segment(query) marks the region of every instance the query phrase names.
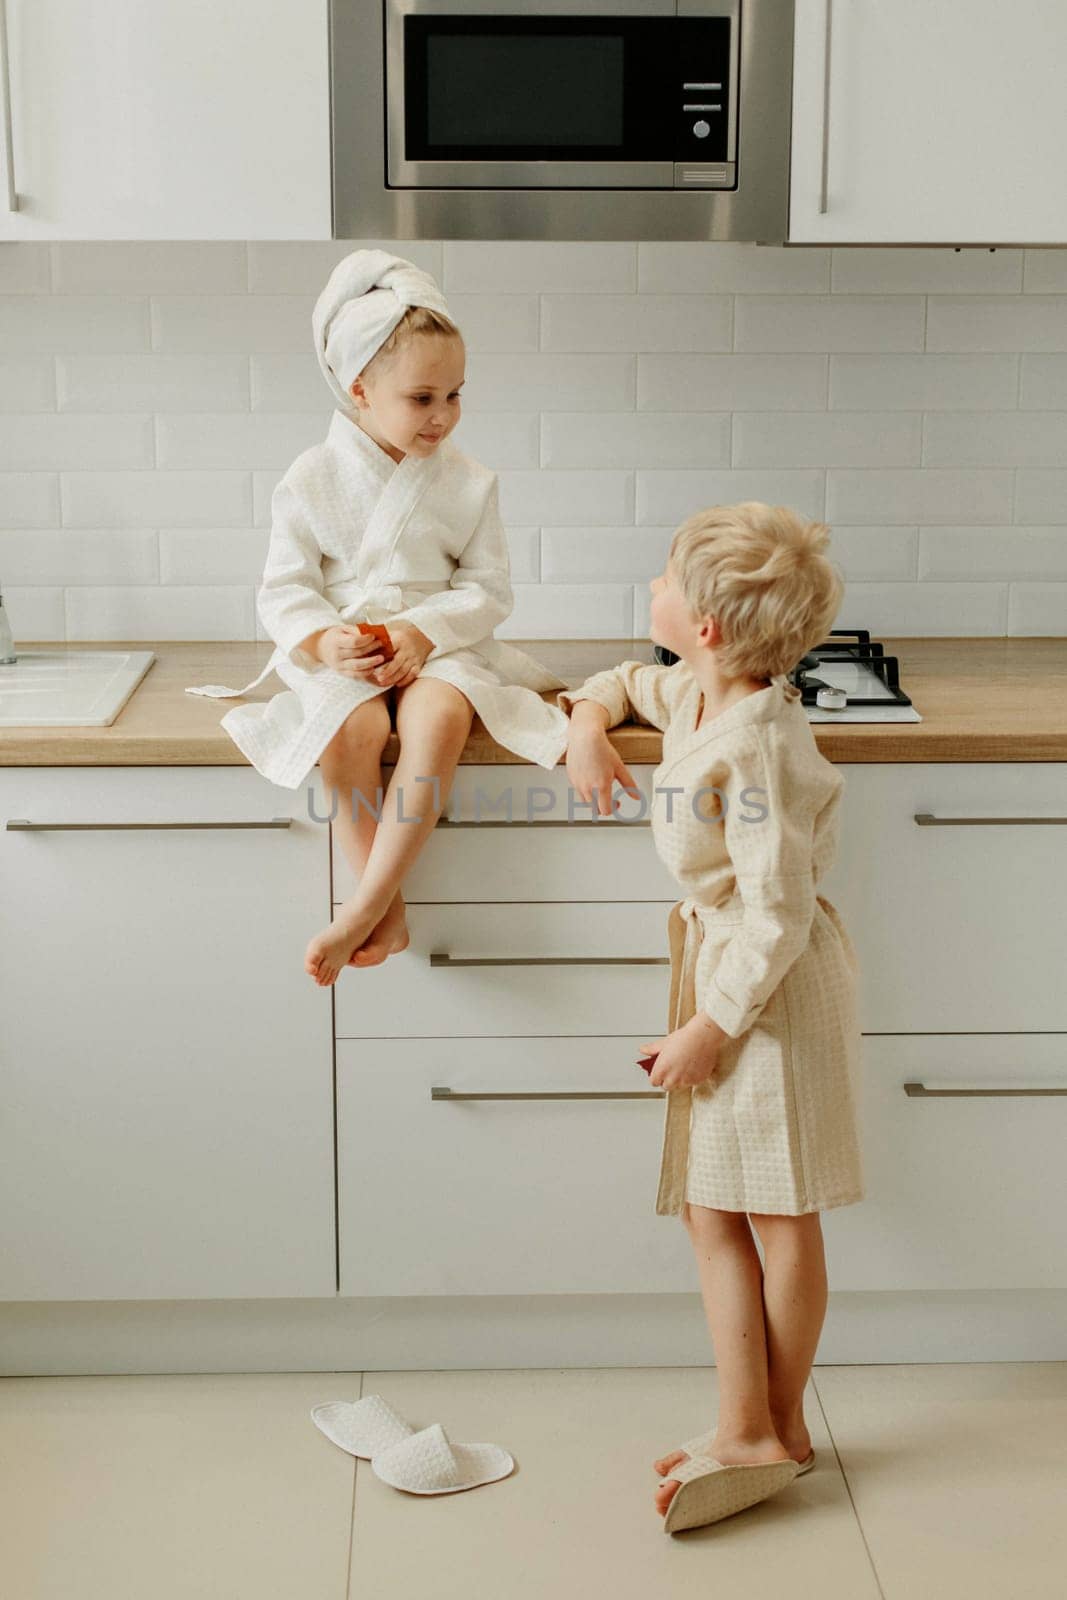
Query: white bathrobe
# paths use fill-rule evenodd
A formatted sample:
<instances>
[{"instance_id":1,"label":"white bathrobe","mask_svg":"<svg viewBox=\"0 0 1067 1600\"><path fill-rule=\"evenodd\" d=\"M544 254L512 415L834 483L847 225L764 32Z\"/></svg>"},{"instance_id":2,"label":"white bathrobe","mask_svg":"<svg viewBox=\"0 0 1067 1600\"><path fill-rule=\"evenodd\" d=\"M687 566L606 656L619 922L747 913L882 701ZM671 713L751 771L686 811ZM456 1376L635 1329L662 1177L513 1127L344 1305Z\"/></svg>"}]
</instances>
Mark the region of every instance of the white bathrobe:
<instances>
[{"instance_id":1,"label":"white bathrobe","mask_svg":"<svg viewBox=\"0 0 1067 1600\"><path fill-rule=\"evenodd\" d=\"M512 610L508 549L499 513L497 475L445 440L431 458L406 457L398 464L350 418L335 410L325 441L298 456L274 491L269 552L256 609L276 648L261 675L240 690L210 684L188 691L220 698L242 696L275 670L287 687L268 702L234 707L221 723L254 767L275 784L298 789L352 708L386 690L371 680L339 673L299 648L301 640L321 629L362 620L387 624L403 618L435 643L419 674L451 683L468 697L492 738L519 757L552 769L567 746L568 722L560 708L541 699L540 692L561 689L565 683L526 653L493 637L493 630Z\"/></svg>"}]
</instances>

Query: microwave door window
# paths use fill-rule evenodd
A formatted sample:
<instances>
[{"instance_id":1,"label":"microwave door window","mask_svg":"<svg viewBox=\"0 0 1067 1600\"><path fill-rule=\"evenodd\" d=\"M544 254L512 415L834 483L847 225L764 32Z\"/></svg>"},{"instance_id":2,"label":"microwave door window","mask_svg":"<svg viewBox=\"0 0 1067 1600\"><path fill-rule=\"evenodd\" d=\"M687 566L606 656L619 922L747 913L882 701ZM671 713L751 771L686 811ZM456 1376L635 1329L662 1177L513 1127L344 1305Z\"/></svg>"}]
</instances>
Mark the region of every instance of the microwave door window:
<instances>
[{"instance_id":1,"label":"microwave door window","mask_svg":"<svg viewBox=\"0 0 1067 1600\"><path fill-rule=\"evenodd\" d=\"M603 152L622 147L624 136L624 46L622 38L599 35L585 37L540 35L531 37L435 35L428 40L426 118L428 153L471 150L481 155L536 157L543 150L557 156L562 148Z\"/></svg>"},{"instance_id":2,"label":"microwave door window","mask_svg":"<svg viewBox=\"0 0 1067 1600\"><path fill-rule=\"evenodd\" d=\"M628 161L670 158L675 118L662 102L662 91L677 73L666 75L656 67L663 48L663 30L644 19L535 18L428 17L405 16L405 159L444 162Z\"/></svg>"}]
</instances>

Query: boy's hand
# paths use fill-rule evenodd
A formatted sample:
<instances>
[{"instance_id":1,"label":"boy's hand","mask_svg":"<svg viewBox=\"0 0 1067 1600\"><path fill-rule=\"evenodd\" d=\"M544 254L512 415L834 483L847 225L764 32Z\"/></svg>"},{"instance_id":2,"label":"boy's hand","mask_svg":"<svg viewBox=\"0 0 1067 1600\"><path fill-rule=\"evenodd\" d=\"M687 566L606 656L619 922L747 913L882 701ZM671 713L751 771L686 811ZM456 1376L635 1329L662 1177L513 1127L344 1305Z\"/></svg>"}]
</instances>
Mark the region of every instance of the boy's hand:
<instances>
[{"instance_id":1,"label":"boy's hand","mask_svg":"<svg viewBox=\"0 0 1067 1600\"><path fill-rule=\"evenodd\" d=\"M717 1069L720 1044L728 1035L705 1013L697 1011L689 1021L660 1040L641 1044L643 1053L657 1056L649 1075L649 1083L655 1087L669 1090L699 1085L712 1077Z\"/></svg>"},{"instance_id":2,"label":"boy's hand","mask_svg":"<svg viewBox=\"0 0 1067 1600\"><path fill-rule=\"evenodd\" d=\"M402 621L386 624L395 650L394 656L387 662L382 663L372 671L373 680L382 687L404 687L418 676L424 663L434 647L433 641L412 624Z\"/></svg>"},{"instance_id":3,"label":"boy's hand","mask_svg":"<svg viewBox=\"0 0 1067 1600\"><path fill-rule=\"evenodd\" d=\"M353 626L339 625L328 628L317 636L314 652L323 663L347 677L368 677L384 660L378 641L371 636L360 634Z\"/></svg>"},{"instance_id":4,"label":"boy's hand","mask_svg":"<svg viewBox=\"0 0 1067 1600\"><path fill-rule=\"evenodd\" d=\"M566 769L570 785L583 802L589 803L594 797L599 815L608 817L614 813L613 783L617 780L625 791L636 799L640 799L640 791L634 779L602 728L581 726L572 718L566 757Z\"/></svg>"}]
</instances>

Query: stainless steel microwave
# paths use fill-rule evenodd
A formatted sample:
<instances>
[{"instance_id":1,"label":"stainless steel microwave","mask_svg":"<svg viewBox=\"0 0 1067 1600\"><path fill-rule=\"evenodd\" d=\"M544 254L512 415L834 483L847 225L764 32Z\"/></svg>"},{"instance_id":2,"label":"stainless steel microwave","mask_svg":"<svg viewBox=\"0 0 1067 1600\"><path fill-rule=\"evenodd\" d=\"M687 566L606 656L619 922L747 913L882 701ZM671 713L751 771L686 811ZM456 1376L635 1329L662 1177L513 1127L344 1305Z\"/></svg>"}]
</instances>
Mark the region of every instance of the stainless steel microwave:
<instances>
[{"instance_id":1,"label":"stainless steel microwave","mask_svg":"<svg viewBox=\"0 0 1067 1600\"><path fill-rule=\"evenodd\" d=\"M638 238L785 239L787 228L793 0L340 0L331 0L334 237Z\"/></svg>"}]
</instances>

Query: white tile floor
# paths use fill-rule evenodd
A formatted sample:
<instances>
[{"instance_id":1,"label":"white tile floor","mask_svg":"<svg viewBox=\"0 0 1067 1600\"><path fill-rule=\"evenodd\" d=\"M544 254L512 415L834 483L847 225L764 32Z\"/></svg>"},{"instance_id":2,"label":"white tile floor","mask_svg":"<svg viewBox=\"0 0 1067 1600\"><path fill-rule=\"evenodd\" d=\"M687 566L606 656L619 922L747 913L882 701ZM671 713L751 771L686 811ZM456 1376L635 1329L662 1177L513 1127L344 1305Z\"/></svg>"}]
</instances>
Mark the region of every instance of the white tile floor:
<instances>
[{"instance_id":1,"label":"white tile floor","mask_svg":"<svg viewBox=\"0 0 1067 1600\"><path fill-rule=\"evenodd\" d=\"M371 1595L400 1600L517 1600L578 1597L592 1588L617 1600L738 1594L749 1600L818 1595L819 1600L1060 1600L1067 1591L1067 1362L815 1367L806 1408L817 1467L771 1500L705 1529L666 1537L653 1507L653 1459L714 1422L715 1370L666 1368L11 1379L0 1381L0 1595L7 1600L339 1600ZM421 1499L391 1489L321 1435L308 1417L313 1403L379 1392L417 1428L439 1420L454 1439L502 1443L517 1460L510 1478L466 1493Z\"/></svg>"}]
</instances>

